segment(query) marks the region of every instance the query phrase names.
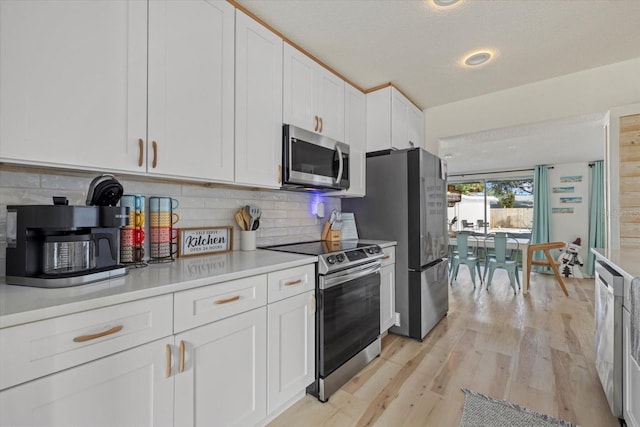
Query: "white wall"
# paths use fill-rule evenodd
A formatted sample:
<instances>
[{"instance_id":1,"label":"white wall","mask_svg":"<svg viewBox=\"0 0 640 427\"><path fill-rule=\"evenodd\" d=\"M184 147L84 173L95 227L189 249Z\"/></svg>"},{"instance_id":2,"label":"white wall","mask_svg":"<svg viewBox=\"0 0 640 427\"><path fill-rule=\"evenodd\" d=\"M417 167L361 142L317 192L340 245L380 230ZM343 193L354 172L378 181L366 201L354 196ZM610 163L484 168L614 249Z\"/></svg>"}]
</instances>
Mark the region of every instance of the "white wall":
<instances>
[{"instance_id":1,"label":"white wall","mask_svg":"<svg viewBox=\"0 0 640 427\"><path fill-rule=\"evenodd\" d=\"M587 163L555 164L553 169L549 169L549 184L550 208L572 208L574 213L551 213L551 241L573 242L576 238L580 237L582 246L580 254L585 264L581 269L586 276L586 262L589 248L588 246L590 189L590 169ZM560 197L581 197L581 203L560 203ZM578 182L561 182L561 178L566 176L581 176L582 180ZM565 193L553 193L553 187L573 187L574 191Z\"/></svg>"},{"instance_id":2,"label":"white wall","mask_svg":"<svg viewBox=\"0 0 640 427\"><path fill-rule=\"evenodd\" d=\"M537 122L605 111L612 107L629 104L640 101L640 58L579 72L469 99L425 110L425 146L428 151L439 152L438 142L439 138Z\"/></svg>"}]
</instances>

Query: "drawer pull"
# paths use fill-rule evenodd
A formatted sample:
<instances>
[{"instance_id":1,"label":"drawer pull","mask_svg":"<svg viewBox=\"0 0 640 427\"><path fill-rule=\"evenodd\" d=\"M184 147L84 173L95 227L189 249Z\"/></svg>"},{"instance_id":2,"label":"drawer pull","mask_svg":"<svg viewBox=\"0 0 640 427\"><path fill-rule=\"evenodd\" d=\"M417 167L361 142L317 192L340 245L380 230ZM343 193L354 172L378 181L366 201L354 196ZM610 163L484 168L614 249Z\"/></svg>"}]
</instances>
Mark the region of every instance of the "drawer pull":
<instances>
[{"instance_id":1,"label":"drawer pull","mask_svg":"<svg viewBox=\"0 0 640 427\"><path fill-rule=\"evenodd\" d=\"M390 257L390 255L386 255L381 258L384 260L391 258Z\"/></svg>"},{"instance_id":2,"label":"drawer pull","mask_svg":"<svg viewBox=\"0 0 640 427\"><path fill-rule=\"evenodd\" d=\"M171 376L171 347L168 343L166 346L166 368L165 377L168 378Z\"/></svg>"},{"instance_id":3,"label":"drawer pull","mask_svg":"<svg viewBox=\"0 0 640 427\"><path fill-rule=\"evenodd\" d=\"M241 298L238 295L227 299L219 300L214 301L214 304L224 304L239 300Z\"/></svg>"},{"instance_id":4,"label":"drawer pull","mask_svg":"<svg viewBox=\"0 0 640 427\"><path fill-rule=\"evenodd\" d=\"M317 310L317 302L316 297L315 295L311 295L312 299L312 305L311 310L312 308L312 314L315 314Z\"/></svg>"},{"instance_id":5,"label":"drawer pull","mask_svg":"<svg viewBox=\"0 0 640 427\"><path fill-rule=\"evenodd\" d=\"M74 342L84 342L88 341L109 335L114 334L122 330L123 329L123 325L119 325L112 328L102 332L94 334L78 336L73 339Z\"/></svg>"},{"instance_id":6,"label":"drawer pull","mask_svg":"<svg viewBox=\"0 0 640 427\"><path fill-rule=\"evenodd\" d=\"M322 133L323 129L323 120L321 116L319 119L319 132Z\"/></svg>"},{"instance_id":7,"label":"drawer pull","mask_svg":"<svg viewBox=\"0 0 640 427\"><path fill-rule=\"evenodd\" d=\"M283 285L286 286L290 286L302 283L303 281L302 279L298 279L298 280L287 282Z\"/></svg>"},{"instance_id":8,"label":"drawer pull","mask_svg":"<svg viewBox=\"0 0 640 427\"><path fill-rule=\"evenodd\" d=\"M180 373L184 372L185 366L185 346L184 341L181 340L180 345L180 354L179 371Z\"/></svg>"},{"instance_id":9,"label":"drawer pull","mask_svg":"<svg viewBox=\"0 0 640 427\"><path fill-rule=\"evenodd\" d=\"M316 116L314 116L315 120L315 125L314 129L317 133L319 126L319 118L316 114Z\"/></svg>"},{"instance_id":10,"label":"drawer pull","mask_svg":"<svg viewBox=\"0 0 640 427\"><path fill-rule=\"evenodd\" d=\"M143 164L144 156L144 143L143 139L139 139L138 141L139 147L139 154L138 165L140 168Z\"/></svg>"}]
</instances>

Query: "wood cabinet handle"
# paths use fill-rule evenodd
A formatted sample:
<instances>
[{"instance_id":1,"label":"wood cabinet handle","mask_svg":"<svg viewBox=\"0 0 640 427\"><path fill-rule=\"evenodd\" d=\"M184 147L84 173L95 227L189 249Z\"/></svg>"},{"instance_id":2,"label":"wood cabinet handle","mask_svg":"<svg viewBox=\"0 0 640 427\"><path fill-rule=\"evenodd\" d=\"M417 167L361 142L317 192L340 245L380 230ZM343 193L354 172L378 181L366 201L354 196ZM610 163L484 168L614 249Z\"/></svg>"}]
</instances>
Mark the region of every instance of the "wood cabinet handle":
<instances>
[{"instance_id":1,"label":"wood cabinet handle","mask_svg":"<svg viewBox=\"0 0 640 427\"><path fill-rule=\"evenodd\" d=\"M239 300L240 298L241 297L237 295L232 297L231 298L219 300L214 301L214 304L224 304Z\"/></svg>"},{"instance_id":2,"label":"wood cabinet handle","mask_svg":"<svg viewBox=\"0 0 640 427\"><path fill-rule=\"evenodd\" d=\"M144 143L143 139L140 138L138 141L139 149L139 153L138 166L141 167L142 167L144 158Z\"/></svg>"},{"instance_id":3,"label":"wood cabinet handle","mask_svg":"<svg viewBox=\"0 0 640 427\"><path fill-rule=\"evenodd\" d=\"M322 117L319 117L319 132L322 133L323 129L323 121Z\"/></svg>"},{"instance_id":4,"label":"wood cabinet handle","mask_svg":"<svg viewBox=\"0 0 640 427\"><path fill-rule=\"evenodd\" d=\"M156 141L152 141L153 154L152 167L152 168L156 168L157 164L158 156L158 150L157 143Z\"/></svg>"},{"instance_id":5,"label":"wood cabinet handle","mask_svg":"<svg viewBox=\"0 0 640 427\"><path fill-rule=\"evenodd\" d=\"M281 184L282 184L282 165L278 165L278 183Z\"/></svg>"},{"instance_id":6,"label":"wood cabinet handle","mask_svg":"<svg viewBox=\"0 0 640 427\"><path fill-rule=\"evenodd\" d=\"M316 116L314 116L315 120L315 126L314 130L317 132L318 131L319 123L319 118L316 114Z\"/></svg>"},{"instance_id":7,"label":"wood cabinet handle","mask_svg":"<svg viewBox=\"0 0 640 427\"><path fill-rule=\"evenodd\" d=\"M290 286L302 283L303 281L302 279L298 279L298 280L287 282L283 285L286 286Z\"/></svg>"},{"instance_id":8,"label":"wood cabinet handle","mask_svg":"<svg viewBox=\"0 0 640 427\"><path fill-rule=\"evenodd\" d=\"M316 298L316 296L315 295L311 295L312 299L312 314L315 314L317 309Z\"/></svg>"},{"instance_id":9,"label":"wood cabinet handle","mask_svg":"<svg viewBox=\"0 0 640 427\"><path fill-rule=\"evenodd\" d=\"M184 372L185 366L185 344L183 340L181 340L180 343L180 354L179 371L180 373Z\"/></svg>"},{"instance_id":10,"label":"wood cabinet handle","mask_svg":"<svg viewBox=\"0 0 640 427\"><path fill-rule=\"evenodd\" d=\"M107 330L99 333L79 336L74 338L73 341L76 342L84 342L88 341L113 334L117 333L123 329L123 325L118 325Z\"/></svg>"},{"instance_id":11,"label":"wood cabinet handle","mask_svg":"<svg viewBox=\"0 0 640 427\"><path fill-rule=\"evenodd\" d=\"M391 258L390 257L390 255L386 255L381 258L384 260Z\"/></svg>"},{"instance_id":12,"label":"wood cabinet handle","mask_svg":"<svg viewBox=\"0 0 640 427\"><path fill-rule=\"evenodd\" d=\"M166 366L165 377L168 378L171 376L171 345L167 344L166 347Z\"/></svg>"}]
</instances>

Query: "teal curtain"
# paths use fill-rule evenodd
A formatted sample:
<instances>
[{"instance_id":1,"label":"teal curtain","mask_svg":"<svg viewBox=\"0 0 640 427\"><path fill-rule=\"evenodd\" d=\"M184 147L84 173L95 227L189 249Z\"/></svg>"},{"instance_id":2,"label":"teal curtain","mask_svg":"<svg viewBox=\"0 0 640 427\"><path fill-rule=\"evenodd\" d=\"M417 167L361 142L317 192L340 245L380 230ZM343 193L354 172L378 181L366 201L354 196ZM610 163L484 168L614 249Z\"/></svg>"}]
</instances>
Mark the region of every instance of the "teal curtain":
<instances>
[{"instance_id":1,"label":"teal curtain","mask_svg":"<svg viewBox=\"0 0 640 427\"><path fill-rule=\"evenodd\" d=\"M604 209L605 205L604 194L604 161L596 161L591 168L591 185L589 225L589 251L587 259L587 273L593 276L595 268L595 255L591 253L590 248L603 248L605 245L605 213Z\"/></svg>"},{"instance_id":2,"label":"teal curtain","mask_svg":"<svg viewBox=\"0 0 640 427\"><path fill-rule=\"evenodd\" d=\"M549 189L548 166L536 166L534 174L534 201L533 224L531 239L531 243L549 243L551 238L550 215L550 200ZM543 251L536 251L533 255L533 259L545 259Z\"/></svg>"}]
</instances>

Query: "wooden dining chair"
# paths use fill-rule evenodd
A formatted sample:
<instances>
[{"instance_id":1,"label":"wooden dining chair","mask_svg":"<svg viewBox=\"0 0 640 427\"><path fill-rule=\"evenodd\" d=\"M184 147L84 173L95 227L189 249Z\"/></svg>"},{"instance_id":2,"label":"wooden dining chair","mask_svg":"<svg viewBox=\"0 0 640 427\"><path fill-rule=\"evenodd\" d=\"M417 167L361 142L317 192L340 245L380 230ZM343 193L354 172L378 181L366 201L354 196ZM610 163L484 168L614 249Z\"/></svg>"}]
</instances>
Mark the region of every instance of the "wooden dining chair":
<instances>
[{"instance_id":1,"label":"wooden dining chair","mask_svg":"<svg viewBox=\"0 0 640 427\"><path fill-rule=\"evenodd\" d=\"M551 249L559 249L565 247L565 242L551 242L545 243L530 244L528 248L528 252L527 256L528 260L526 274L529 279L525 293L528 293L530 285L530 278L531 266L533 265L550 267L553 271L556 280L564 292L565 296L569 295L561 275L558 269L556 260L552 256L550 252ZM545 253L546 260L533 260L533 255L535 252L541 250Z\"/></svg>"},{"instance_id":2,"label":"wooden dining chair","mask_svg":"<svg viewBox=\"0 0 640 427\"><path fill-rule=\"evenodd\" d=\"M477 253L477 238L469 232L458 232L456 235L458 253L452 257L451 272L451 278L450 283L452 286L454 279L456 281L460 265L463 264L467 266L469 270L474 289L476 288L475 279L476 278L476 268L482 285L483 281L482 274L480 268L480 262ZM475 239L475 250L470 253L469 248L469 238Z\"/></svg>"}]
</instances>

